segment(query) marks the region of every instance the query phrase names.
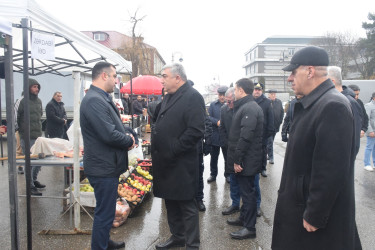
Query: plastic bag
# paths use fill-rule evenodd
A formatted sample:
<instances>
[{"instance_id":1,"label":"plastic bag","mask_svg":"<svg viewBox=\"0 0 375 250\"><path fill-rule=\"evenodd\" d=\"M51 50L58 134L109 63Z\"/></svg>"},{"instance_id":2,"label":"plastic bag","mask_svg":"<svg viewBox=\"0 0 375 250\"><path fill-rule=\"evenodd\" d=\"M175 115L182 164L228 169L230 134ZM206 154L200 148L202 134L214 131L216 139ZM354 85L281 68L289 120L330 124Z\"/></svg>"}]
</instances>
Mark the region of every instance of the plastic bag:
<instances>
[{"instance_id":1,"label":"plastic bag","mask_svg":"<svg viewBox=\"0 0 375 250\"><path fill-rule=\"evenodd\" d=\"M113 222L113 227L118 227L122 225L125 222L129 215L131 211L131 209L126 200L119 198L116 204L116 209L115 218Z\"/></svg>"}]
</instances>

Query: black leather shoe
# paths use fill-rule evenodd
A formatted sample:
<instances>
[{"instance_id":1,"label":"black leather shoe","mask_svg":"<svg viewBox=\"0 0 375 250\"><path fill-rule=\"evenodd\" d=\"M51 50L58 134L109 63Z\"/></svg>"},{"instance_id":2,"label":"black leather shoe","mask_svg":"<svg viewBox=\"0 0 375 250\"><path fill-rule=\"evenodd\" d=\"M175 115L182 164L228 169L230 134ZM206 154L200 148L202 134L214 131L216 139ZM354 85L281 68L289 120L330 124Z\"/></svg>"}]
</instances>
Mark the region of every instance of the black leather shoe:
<instances>
[{"instance_id":1,"label":"black leather shoe","mask_svg":"<svg viewBox=\"0 0 375 250\"><path fill-rule=\"evenodd\" d=\"M168 249L174 247L184 247L185 245L185 241L183 240L175 240L172 235L167 241L166 241L162 243L156 245L155 248L158 249Z\"/></svg>"},{"instance_id":2,"label":"black leather shoe","mask_svg":"<svg viewBox=\"0 0 375 250\"><path fill-rule=\"evenodd\" d=\"M226 182L229 183L230 183L230 177L226 177Z\"/></svg>"},{"instance_id":3,"label":"black leather shoe","mask_svg":"<svg viewBox=\"0 0 375 250\"><path fill-rule=\"evenodd\" d=\"M274 164L274 160L272 159L270 159L269 162L270 164Z\"/></svg>"},{"instance_id":4,"label":"black leather shoe","mask_svg":"<svg viewBox=\"0 0 375 250\"><path fill-rule=\"evenodd\" d=\"M42 184L38 181L34 181L34 186L37 188L44 188L47 186L43 184Z\"/></svg>"},{"instance_id":5,"label":"black leather shoe","mask_svg":"<svg viewBox=\"0 0 375 250\"><path fill-rule=\"evenodd\" d=\"M208 183L216 181L216 177L210 176L207 180Z\"/></svg>"},{"instance_id":6,"label":"black leather shoe","mask_svg":"<svg viewBox=\"0 0 375 250\"><path fill-rule=\"evenodd\" d=\"M239 211L239 207L233 206L231 206L229 207L223 211L222 212L223 215L229 215L235 213Z\"/></svg>"},{"instance_id":7,"label":"black leather shoe","mask_svg":"<svg viewBox=\"0 0 375 250\"><path fill-rule=\"evenodd\" d=\"M238 239L240 240L250 238L255 238L256 236L256 231L251 231L249 230L245 227L244 227L238 231L230 233L230 236L234 239Z\"/></svg>"},{"instance_id":8,"label":"black leather shoe","mask_svg":"<svg viewBox=\"0 0 375 250\"><path fill-rule=\"evenodd\" d=\"M110 239L108 242L108 248L107 248L108 250L111 249L116 249L125 248L125 242L122 241L116 242Z\"/></svg>"},{"instance_id":9,"label":"black leather shoe","mask_svg":"<svg viewBox=\"0 0 375 250\"><path fill-rule=\"evenodd\" d=\"M262 170L261 174L263 177L267 177L266 170Z\"/></svg>"},{"instance_id":10,"label":"black leather shoe","mask_svg":"<svg viewBox=\"0 0 375 250\"><path fill-rule=\"evenodd\" d=\"M197 203L199 211L205 211L206 209L206 208L202 200L198 201L197 202Z\"/></svg>"},{"instance_id":11,"label":"black leather shoe","mask_svg":"<svg viewBox=\"0 0 375 250\"><path fill-rule=\"evenodd\" d=\"M37 190L37 188L31 188L31 195L38 196L42 196L42 193Z\"/></svg>"},{"instance_id":12,"label":"black leather shoe","mask_svg":"<svg viewBox=\"0 0 375 250\"><path fill-rule=\"evenodd\" d=\"M257 209L256 216L259 217L261 216L261 211L259 207Z\"/></svg>"},{"instance_id":13,"label":"black leather shoe","mask_svg":"<svg viewBox=\"0 0 375 250\"><path fill-rule=\"evenodd\" d=\"M243 226L243 221L242 221L238 218L234 218L236 219L228 219L227 222L229 225L238 226Z\"/></svg>"}]
</instances>

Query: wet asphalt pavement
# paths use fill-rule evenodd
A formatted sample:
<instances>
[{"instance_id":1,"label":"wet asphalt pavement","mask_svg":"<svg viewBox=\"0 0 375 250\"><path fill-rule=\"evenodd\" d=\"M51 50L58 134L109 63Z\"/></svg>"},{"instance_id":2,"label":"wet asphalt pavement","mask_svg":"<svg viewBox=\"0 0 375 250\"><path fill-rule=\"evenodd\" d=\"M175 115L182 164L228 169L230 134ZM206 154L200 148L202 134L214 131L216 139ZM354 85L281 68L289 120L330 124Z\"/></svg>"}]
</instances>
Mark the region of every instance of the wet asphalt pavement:
<instances>
[{"instance_id":1,"label":"wet asphalt pavement","mask_svg":"<svg viewBox=\"0 0 375 250\"><path fill-rule=\"evenodd\" d=\"M279 132L275 139L274 151L275 165L268 165L268 178L261 177L262 204L261 202L262 216L256 221L257 235L256 239L234 240L230 238L229 233L238 229L238 227L227 225L226 220L239 215L238 213L228 216L221 215L222 210L231 204L229 193L229 187L224 178L224 162L221 154L219 160L219 174L216 182L207 185L206 181L209 176L209 166L210 156L206 156L204 160L205 164L204 178L205 182L204 192L205 196L204 200L207 210L200 214L201 249L271 249L272 226L278 187L281 176L286 144L281 141ZM169 229L166 218L166 210L163 201L150 195L123 225L111 230L111 238L117 241L122 240L126 241L126 249L155 249L156 244L165 240L170 236ZM90 235L38 235L38 232L44 229L73 229L69 220L69 213L58 219L62 215L62 200L42 198L31 198L33 231L33 249L90 249ZM360 151L357 157L355 178L357 218L357 224L362 243L363 249L374 249L375 241L375 172L368 172L363 169L363 156L366 139L362 138ZM10 249L10 235L8 173L6 161L2 167L0 164L0 174L1 178L0 187L0 243L1 249ZM43 196L62 196L64 169L57 167L43 167L38 179L48 187L43 191ZM20 245L21 249L27 249L26 218L26 197L19 197L19 209ZM81 229L91 229L92 221L86 214L81 212ZM25 194L25 179L23 175L18 175L18 194Z\"/></svg>"}]
</instances>

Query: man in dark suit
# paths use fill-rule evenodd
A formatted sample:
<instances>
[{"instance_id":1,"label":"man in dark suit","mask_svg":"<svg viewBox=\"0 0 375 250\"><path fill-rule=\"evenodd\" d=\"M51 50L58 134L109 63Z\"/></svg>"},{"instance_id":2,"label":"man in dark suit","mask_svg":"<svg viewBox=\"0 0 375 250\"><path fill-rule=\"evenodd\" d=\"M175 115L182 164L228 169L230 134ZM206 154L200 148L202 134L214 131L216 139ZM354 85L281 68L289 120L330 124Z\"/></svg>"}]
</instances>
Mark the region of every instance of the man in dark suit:
<instances>
[{"instance_id":1,"label":"man in dark suit","mask_svg":"<svg viewBox=\"0 0 375 250\"><path fill-rule=\"evenodd\" d=\"M134 138L131 134L126 132L121 121L119 112L112 100L110 93L114 91L116 76L116 70L114 66L106 62L99 62L94 67L92 71L92 84L82 101L80 111L80 120L85 152L84 157L84 172L94 190L96 201L96 205L92 233L92 241L91 245L92 249L111 249L124 248L125 242L115 242L109 239L109 235L115 215L118 181L120 174L126 171L128 164L128 158L127 151L131 149L135 146L135 142Z\"/></svg>"},{"instance_id":2,"label":"man in dark suit","mask_svg":"<svg viewBox=\"0 0 375 250\"><path fill-rule=\"evenodd\" d=\"M154 180L154 196L165 199L165 204L170 231L172 235L167 241L156 245L156 249L166 249L174 247L182 247L186 244L188 249L199 249L200 242L198 209L195 197L198 189L198 178L199 174L198 161L198 144L204 136L205 107L203 97L188 83L185 71L182 65L176 63L164 66L162 72L162 83L165 91L168 93L163 100L152 134L152 152Z\"/></svg>"}]
</instances>

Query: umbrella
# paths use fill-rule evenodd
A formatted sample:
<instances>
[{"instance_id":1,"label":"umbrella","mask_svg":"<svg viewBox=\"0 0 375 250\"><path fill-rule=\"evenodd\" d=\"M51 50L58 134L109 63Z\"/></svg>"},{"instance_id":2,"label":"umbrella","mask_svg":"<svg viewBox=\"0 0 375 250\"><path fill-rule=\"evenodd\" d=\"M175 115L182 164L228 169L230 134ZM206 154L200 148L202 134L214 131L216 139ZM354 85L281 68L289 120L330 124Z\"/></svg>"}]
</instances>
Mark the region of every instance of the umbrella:
<instances>
[{"instance_id":1,"label":"umbrella","mask_svg":"<svg viewBox=\"0 0 375 250\"><path fill-rule=\"evenodd\" d=\"M132 79L132 90L133 94L140 95L161 95L162 93L162 89L163 87L161 83L161 79L155 76L147 75L143 75L145 76L139 76ZM121 93L126 93L130 94L131 90L130 81L128 81L120 90Z\"/></svg>"}]
</instances>

